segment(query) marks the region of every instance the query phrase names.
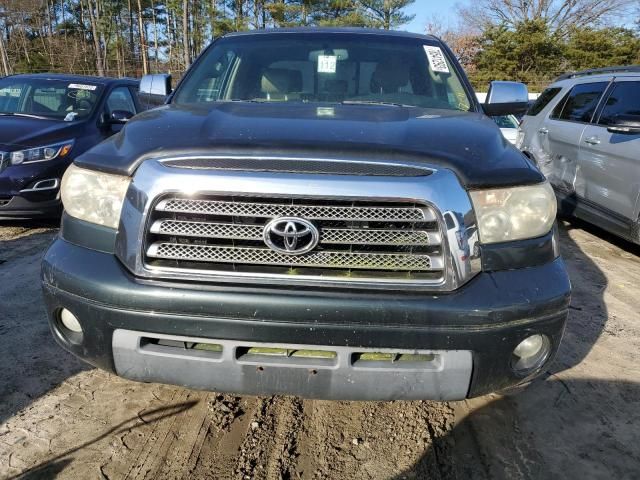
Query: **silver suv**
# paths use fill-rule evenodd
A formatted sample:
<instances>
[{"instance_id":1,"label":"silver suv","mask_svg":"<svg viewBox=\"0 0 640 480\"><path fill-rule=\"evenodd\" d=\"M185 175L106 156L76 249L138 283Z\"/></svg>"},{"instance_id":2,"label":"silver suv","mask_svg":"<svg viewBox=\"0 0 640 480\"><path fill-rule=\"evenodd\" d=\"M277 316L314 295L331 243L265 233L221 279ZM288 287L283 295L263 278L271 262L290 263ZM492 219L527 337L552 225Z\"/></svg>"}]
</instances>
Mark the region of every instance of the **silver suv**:
<instances>
[{"instance_id":1,"label":"silver suv","mask_svg":"<svg viewBox=\"0 0 640 480\"><path fill-rule=\"evenodd\" d=\"M581 218L635 243L640 243L640 66L589 70L560 77L544 91L525 116L521 124L516 145L537 164L555 189L561 212Z\"/></svg>"}]
</instances>

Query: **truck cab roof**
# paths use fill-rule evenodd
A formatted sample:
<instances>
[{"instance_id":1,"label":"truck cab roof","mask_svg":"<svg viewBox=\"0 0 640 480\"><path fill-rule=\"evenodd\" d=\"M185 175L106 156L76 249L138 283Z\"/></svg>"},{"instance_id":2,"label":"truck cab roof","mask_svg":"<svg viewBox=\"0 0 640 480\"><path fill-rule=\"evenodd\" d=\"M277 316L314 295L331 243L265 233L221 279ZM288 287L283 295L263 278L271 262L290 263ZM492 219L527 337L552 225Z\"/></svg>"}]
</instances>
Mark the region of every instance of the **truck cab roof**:
<instances>
[{"instance_id":1,"label":"truck cab roof","mask_svg":"<svg viewBox=\"0 0 640 480\"><path fill-rule=\"evenodd\" d=\"M314 34L321 33L335 35L346 34L369 35L373 35L385 37L410 38L441 42L438 37L431 35L427 35L403 31L396 31L371 28L346 27L294 27L290 28L275 28L255 30L236 32L232 32L225 35L225 38L232 37L256 35L293 34Z\"/></svg>"}]
</instances>

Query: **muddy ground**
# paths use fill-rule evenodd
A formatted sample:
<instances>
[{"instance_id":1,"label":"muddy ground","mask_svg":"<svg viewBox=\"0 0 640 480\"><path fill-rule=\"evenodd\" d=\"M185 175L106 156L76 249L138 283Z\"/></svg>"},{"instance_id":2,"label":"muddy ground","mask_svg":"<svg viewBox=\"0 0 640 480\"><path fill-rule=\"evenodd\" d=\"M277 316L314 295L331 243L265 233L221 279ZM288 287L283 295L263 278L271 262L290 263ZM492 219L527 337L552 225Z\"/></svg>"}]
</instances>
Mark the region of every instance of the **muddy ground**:
<instances>
[{"instance_id":1,"label":"muddy ground","mask_svg":"<svg viewBox=\"0 0 640 480\"><path fill-rule=\"evenodd\" d=\"M461 479L573 478L634 479L640 476L640 249L577 221L562 224L562 248L575 288L567 334L556 361L539 381L517 394L493 395L462 402L443 403L423 402L325 402L286 397L244 398L154 384L138 384L86 366L54 344L47 325L40 295L38 276L40 256L57 231L49 225L0 223L0 478L147 479L199 478L232 479L400 479L404 478Z\"/></svg>"}]
</instances>

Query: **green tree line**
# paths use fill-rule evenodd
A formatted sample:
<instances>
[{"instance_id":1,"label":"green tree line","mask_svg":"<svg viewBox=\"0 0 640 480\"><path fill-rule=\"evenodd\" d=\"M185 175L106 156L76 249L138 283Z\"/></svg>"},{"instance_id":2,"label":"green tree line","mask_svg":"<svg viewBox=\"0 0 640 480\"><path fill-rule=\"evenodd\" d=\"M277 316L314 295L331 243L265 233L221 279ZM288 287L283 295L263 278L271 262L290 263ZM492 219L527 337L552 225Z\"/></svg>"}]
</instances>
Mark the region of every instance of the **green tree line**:
<instances>
[{"instance_id":1,"label":"green tree line","mask_svg":"<svg viewBox=\"0 0 640 480\"><path fill-rule=\"evenodd\" d=\"M298 26L344 26L400 29L414 18L406 12L409 5L420 6L431 0L0 0L0 75L28 72L57 72L138 77L146 73L169 72L179 77L202 49L214 39L231 31ZM632 0L529 0L515 3L511 0L476 0L459 10L460 23L451 29L425 24L425 32L438 34L449 44L469 74L476 88L484 89L489 80L516 80L528 83L532 91L538 91L556 76L564 72L596 67L640 63L640 31L633 26Z\"/></svg>"},{"instance_id":2,"label":"green tree line","mask_svg":"<svg viewBox=\"0 0 640 480\"><path fill-rule=\"evenodd\" d=\"M621 27L583 28L571 27L564 36L551 31L545 23L539 20L520 22L510 29L504 24L488 27L475 41L476 52L466 66L475 88L486 88L487 83L494 79L508 79L527 83L531 91L540 91L551 81L560 74L587 69L614 66L640 64L640 36L637 30Z\"/></svg>"},{"instance_id":3,"label":"green tree line","mask_svg":"<svg viewBox=\"0 0 640 480\"><path fill-rule=\"evenodd\" d=\"M198 53L213 39L232 31L293 26L354 26L392 29L406 23L414 17L405 13L404 8L416 0L145 0L1 0L0 5L0 73L5 75L16 72L58 71L104 75L137 76L153 71L183 72Z\"/></svg>"}]
</instances>

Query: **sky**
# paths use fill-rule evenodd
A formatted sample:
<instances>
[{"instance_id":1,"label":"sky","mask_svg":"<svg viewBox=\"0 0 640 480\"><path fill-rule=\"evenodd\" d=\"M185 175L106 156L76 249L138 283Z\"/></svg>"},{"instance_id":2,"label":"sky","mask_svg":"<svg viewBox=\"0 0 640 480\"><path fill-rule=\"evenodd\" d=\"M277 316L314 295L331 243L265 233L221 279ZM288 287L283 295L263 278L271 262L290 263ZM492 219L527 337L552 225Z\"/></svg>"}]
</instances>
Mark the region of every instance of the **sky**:
<instances>
[{"instance_id":1,"label":"sky","mask_svg":"<svg viewBox=\"0 0 640 480\"><path fill-rule=\"evenodd\" d=\"M424 27L432 18L438 18L444 27L454 23L456 18L455 5L462 2L459 0L416 0L413 4L408 6L406 10L408 14L416 14L413 21L400 27L401 30L405 30L416 33L424 33Z\"/></svg>"},{"instance_id":2,"label":"sky","mask_svg":"<svg viewBox=\"0 0 640 480\"><path fill-rule=\"evenodd\" d=\"M425 33L424 28L429 21L434 18L438 18L443 27L455 27L457 18L456 5L461 4L469 3L470 0L414 0L416 1L405 9L408 14L415 14L413 21L398 28L415 33ZM637 17L635 14L629 14L625 17L614 19L620 24L628 28L634 28Z\"/></svg>"}]
</instances>

